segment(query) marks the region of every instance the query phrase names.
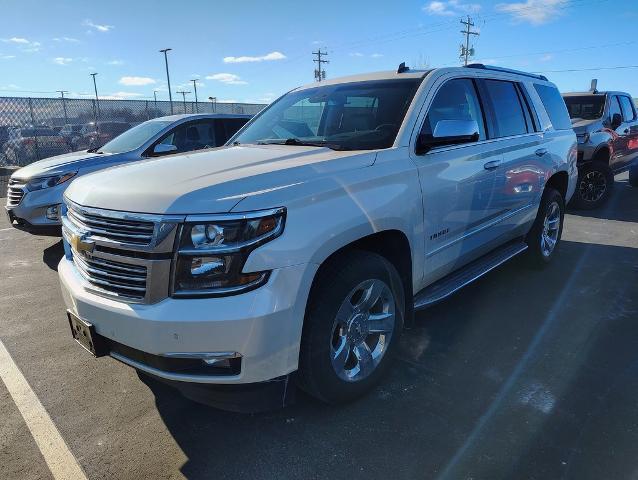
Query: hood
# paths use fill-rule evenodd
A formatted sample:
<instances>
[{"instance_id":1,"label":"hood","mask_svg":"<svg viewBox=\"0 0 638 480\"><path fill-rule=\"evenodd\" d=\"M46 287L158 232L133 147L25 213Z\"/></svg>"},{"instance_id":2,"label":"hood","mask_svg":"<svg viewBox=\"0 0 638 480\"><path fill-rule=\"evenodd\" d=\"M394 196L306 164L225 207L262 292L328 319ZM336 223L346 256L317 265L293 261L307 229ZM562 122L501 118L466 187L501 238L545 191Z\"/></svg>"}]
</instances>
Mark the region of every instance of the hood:
<instances>
[{"instance_id":1,"label":"hood","mask_svg":"<svg viewBox=\"0 0 638 480\"><path fill-rule=\"evenodd\" d=\"M183 155L175 155L125 165L87 175L72 182L65 194L70 200L84 206L142 213L173 214L221 213L229 211L248 194L261 191L290 187L349 169L365 167L371 165L376 157L376 152L333 151L327 148L271 145L246 145L226 147Z\"/></svg>"},{"instance_id":2,"label":"hood","mask_svg":"<svg viewBox=\"0 0 638 480\"><path fill-rule=\"evenodd\" d=\"M32 163L16 171L13 176L17 178L24 179L64 173L86 167L112 163L116 162L120 155L90 153L86 150L54 156Z\"/></svg>"},{"instance_id":3,"label":"hood","mask_svg":"<svg viewBox=\"0 0 638 480\"><path fill-rule=\"evenodd\" d=\"M575 118L571 119L572 127L576 133L585 133L597 127L601 121L601 119L590 119Z\"/></svg>"}]
</instances>

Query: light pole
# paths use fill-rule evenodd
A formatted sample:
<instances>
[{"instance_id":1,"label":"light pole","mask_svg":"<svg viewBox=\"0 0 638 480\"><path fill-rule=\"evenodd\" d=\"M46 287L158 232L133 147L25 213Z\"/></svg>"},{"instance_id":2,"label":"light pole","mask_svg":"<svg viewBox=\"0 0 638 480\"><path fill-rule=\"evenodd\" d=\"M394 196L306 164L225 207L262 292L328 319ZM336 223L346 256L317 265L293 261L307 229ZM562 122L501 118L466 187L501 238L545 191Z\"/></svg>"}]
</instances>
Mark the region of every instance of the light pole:
<instances>
[{"instance_id":1,"label":"light pole","mask_svg":"<svg viewBox=\"0 0 638 480\"><path fill-rule=\"evenodd\" d=\"M211 101L211 108L212 112L215 112L216 110L217 97L213 97L211 96L207 98Z\"/></svg>"},{"instance_id":2,"label":"light pole","mask_svg":"<svg viewBox=\"0 0 638 480\"><path fill-rule=\"evenodd\" d=\"M157 90L155 90L153 91L154 97L154 104L155 114L156 116L158 112L157 107Z\"/></svg>"},{"instance_id":3,"label":"light pole","mask_svg":"<svg viewBox=\"0 0 638 480\"><path fill-rule=\"evenodd\" d=\"M69 92L67 91L60 90L56 92L58 92L61 94L61 98L63 107L64 117L65 125L68 124L67 110L65 100L64 94Z\"/></svg>"},{"instance_id":4,"label":"light pole","mask_svg":"<svg viewBox=\"0 0 638 480\"><path fill-rule=\"evenodd\" d=\"M172 96L170 83L170 79L168 65L167 56L167 52L172 50L171 48L167 48L159 51L159 52L164 53L167 79L169 96L171 114L173 114L173 109Z\"/></svg>"},{"instance_id":5,"label":"light pole","mask_svg":"<svg viewBox=\"0 0 638 480\"><path fill-rule=\"evenodd\" d=\"M197 91L197 87L196 82L197 84L197 79L192 79L189 81L193 82L194 87L195 103L195 107L198 114L198 100Z\"/></svg>"},{"instance_id":6,"label":"light pole","mask_svg":"<svg viewBox=\"0 0 638 480\"><path fill-rule=\"evenodd\" d=\"M99 110L99 100L96 83L96 78L95 78L98 73L93 73L89 74L93 77L94 88L96 101L95 122L95 127L96 133L98 130L98 119L100 115Z\"/></svg>"},{"instance_id":7,"label":"light pole","mask_svg":"<svg viewBox=\"0 0 638 480\"><path fill-rule=\"evenodd\" d=\"M192 93L189 91L176 91L176 93L180 94L180 92L183 96L184 113L186 113L186 104L185 95Z\"/></svg>"}]
</instances>

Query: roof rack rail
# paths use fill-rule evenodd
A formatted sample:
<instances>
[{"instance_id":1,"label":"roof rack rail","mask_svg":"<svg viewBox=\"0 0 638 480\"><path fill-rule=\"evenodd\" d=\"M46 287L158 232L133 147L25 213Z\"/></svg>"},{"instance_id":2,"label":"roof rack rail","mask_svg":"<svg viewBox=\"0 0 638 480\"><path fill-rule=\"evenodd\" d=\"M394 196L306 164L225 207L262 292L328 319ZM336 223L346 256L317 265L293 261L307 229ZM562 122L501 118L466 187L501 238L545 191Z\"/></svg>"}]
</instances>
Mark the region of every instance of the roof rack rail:
<instances>
[{"instance_id":1,"label":"roof rack rail","mask_svg":"<svg viewBox=\"0 0 638 480\"><path fill-rule=\"evenodd\" d=\"M544 75L535 74L521 71L512 69L494 66L486 65L478 63L475 63L466 65L467 68L482 69L494 71L499 71L507 73L511 73L530 77L539 79L544 81L548 81Z\"/></svg>"}]
</instances>

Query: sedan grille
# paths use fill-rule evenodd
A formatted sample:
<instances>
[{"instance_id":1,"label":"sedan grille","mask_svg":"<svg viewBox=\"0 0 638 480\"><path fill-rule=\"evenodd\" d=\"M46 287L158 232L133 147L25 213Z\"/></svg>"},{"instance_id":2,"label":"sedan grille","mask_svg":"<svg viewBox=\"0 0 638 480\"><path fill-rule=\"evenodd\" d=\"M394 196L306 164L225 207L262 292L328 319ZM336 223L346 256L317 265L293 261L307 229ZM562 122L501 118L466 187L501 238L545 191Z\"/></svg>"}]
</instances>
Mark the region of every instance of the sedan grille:
<instances>
[{"instance_id":1,"label":"sedan grille","mask_svg":"<svg viewBox=\"0 0 638 480\"><path fill-rule=\"evenodd\" d=\"M7 206L12 207L19 205L23 198L25 193L24 189L25 185L18 180L14 179L10 179L8 184L7 197Z\"/></svg>"},{"instance_id":2,"label":"sedan grille","mask_svg":"<svg viewBox=\"0 0 638 480\"><path fill-rule=\"evenodd\" d=\"M90 236L96 238L100 238L120 243L143 245L149 245L153 238L155 226L155 222L133 219L122 218L114 213L113 216L109 216L108 211L101 210L100 214L90 213L78 209L73 206L69 205L67 216L70 221L80 230L86 232Z\"/></svg>"},{"instance_id":3,"label":"sedan grille","mask_svg":"<svg viewBox=\"0 0 638 480\"><path fill-rule=\"evenodd\" d=\"M124 297L131 299L140 300L144 299L146 294L147 272L146 266L128 264L102 258L94 258L80 255L76 252L73 256L73 260L77 269L82 276L97 289L112 295Z\"/></svg>"}]
</instances>

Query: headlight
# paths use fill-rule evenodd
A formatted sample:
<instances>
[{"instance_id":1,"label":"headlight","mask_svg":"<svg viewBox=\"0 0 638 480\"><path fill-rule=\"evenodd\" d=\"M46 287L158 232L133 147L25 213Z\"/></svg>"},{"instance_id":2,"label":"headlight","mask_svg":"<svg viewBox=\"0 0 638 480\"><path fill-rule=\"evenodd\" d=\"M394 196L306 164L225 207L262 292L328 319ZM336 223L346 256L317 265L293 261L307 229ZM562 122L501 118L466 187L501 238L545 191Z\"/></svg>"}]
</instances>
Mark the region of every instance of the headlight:
<instances>
[{"instance_id":1,"label":"headlight","mask_svg":"<svg viewBox=\"0 0 638 480\"><path fill-rule=\"evenodd\" d=\"M74 177L77 173L77 171L63 174L51 176L33 178L28 181L27 186L28 191L34 191L52 187L63 183L69 180Z\"/></svg>"},{"instance_id":2,"label":"headlight","mask_svg":"<svg viewBox=\"0 0 638 480\"><path fill-rule=\"evenodd\" d=\"M174 276L172 284L172 295L176 297L217 296L237 294L259 287L267 281L269 272L241 273L248 255L257 247L278 237L283 231L285 220L285 208L279 208L270 210L246 213L203 217L191 216L183 226L174 268Z\"/></svg>"}]
</instances>

